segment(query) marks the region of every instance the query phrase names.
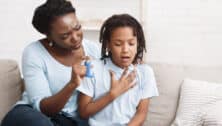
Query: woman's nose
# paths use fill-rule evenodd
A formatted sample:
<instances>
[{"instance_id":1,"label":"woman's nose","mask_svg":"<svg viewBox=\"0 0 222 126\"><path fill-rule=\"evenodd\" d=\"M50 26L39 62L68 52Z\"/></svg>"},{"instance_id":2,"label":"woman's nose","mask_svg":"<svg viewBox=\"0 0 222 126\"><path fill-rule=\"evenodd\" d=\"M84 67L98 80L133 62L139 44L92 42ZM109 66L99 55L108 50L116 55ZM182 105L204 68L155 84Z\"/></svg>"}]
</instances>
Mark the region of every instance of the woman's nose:
<instances>
[{"instance_id":1,"label":"woman's nose","mask_svg":"<svg viewBox=\"0 0 222 126\"><path fill-rule=\"evenodd\" d=\"M73 31L72 34L72 38L74 41L78 41L81 37L81 32L79 31Z\"/></svg>"}]
</instances>

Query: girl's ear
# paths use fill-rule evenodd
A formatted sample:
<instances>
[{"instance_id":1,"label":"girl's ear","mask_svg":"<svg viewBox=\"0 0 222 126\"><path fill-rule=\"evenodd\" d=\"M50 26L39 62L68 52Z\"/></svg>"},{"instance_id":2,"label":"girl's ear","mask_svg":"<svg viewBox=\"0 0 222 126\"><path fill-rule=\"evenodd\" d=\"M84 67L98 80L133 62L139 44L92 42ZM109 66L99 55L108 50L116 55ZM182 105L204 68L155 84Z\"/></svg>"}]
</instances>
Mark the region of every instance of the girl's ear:
<instances>
[{"instance_id":1,"label":"girl's ear","mask_svg":"<svg viewBox=\"0 0 222 126\"><path fill-rule=\"evenodd\" d=\"M106 51L109 52L110 50L110 43L107 43L106 47Z\"/></svg>"},{"instance_id":2,"label":"girl's ear","mask_svg":"<svg viewBox=\"0 0 222 126\"><path fill-rule=\"evenodd\" d=\"M106 55L108 56L111 49L110 48L109 42L106 46Z\"/></svg>"}]
</instances>

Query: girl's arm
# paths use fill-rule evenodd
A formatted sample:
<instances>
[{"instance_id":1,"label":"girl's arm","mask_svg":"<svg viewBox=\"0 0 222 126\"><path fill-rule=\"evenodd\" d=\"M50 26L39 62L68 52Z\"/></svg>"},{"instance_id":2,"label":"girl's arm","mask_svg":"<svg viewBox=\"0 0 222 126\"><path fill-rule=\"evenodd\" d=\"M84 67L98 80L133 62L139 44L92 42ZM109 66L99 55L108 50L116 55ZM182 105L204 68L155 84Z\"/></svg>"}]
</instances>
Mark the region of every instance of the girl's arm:
<instances>
[{"instance_id":1,"label":"girl's arm","mask_svg":"<svg viewBox=\"0 0 222 126\"><path fill-rule=\"evenodd\" d=\"M128 126L142 126L147 116L149 104L149 99L142 99L139 104L137 108L137 111L133 118L132 118L128 124Z\"/></svg>"},{"instance_id":2,"label":"girl's arm","mask_svg":"<svg viewBox=\"0 0 222 126\"><path fill-rule=\"evenodd\" d=\"M93 101L92 97L86 95L82 93L79 94L79 110L78 108L81 117L84 118L89 118L89 116L93 115L98 112L110 103L116 98L109 92L110 93L108 93L104 96L97 100Z\"/></svg>"},{"instance_id":3,"label":"girl's arm","mask_svg":"<svg viewBox=\"0 0 222 126\"><path fill-rule=\"evenodd\" d=\"M111 87L110 91L105 94L105 95L98 99L93 101L93 98L82 93L80 93L79 98L79 112L81 117L83 118L87 118L93 115L101 110L106 106L109 104L116 98L125 92L129 89L134 86L135 82L134 80L135 78L135 71L134 71L127 75L127 68L123 73L120 79L119 80L115 80L114 73L110 71L111 77Z\"/></svg>"}]
</instances>

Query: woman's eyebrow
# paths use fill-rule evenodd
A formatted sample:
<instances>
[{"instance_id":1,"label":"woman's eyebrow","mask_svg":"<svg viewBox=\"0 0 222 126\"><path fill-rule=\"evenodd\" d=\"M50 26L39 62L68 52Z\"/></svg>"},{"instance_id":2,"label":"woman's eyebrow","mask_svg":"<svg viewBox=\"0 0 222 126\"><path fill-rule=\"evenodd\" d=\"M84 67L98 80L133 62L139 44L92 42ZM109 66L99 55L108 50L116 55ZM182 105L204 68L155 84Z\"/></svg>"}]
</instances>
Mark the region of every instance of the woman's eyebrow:
<instances>
[{"instance_id":1,"label":"woman's eyebrow","mask_svg":"<svg viewBox=\"0 0 222 126\"><path fill-rule=\"evenodd\" d=\"M72 32L70 31L66 31L68 32L59 33L61 36L70 34Z\"/></svg>"}]
</instances>

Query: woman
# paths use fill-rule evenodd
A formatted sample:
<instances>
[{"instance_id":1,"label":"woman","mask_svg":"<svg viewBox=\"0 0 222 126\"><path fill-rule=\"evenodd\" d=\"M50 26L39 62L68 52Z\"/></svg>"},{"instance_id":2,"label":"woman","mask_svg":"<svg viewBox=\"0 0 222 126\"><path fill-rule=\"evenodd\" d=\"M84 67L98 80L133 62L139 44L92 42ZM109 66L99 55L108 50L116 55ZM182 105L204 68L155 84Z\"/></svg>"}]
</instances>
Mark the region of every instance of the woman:
<instances>
[{"instance_id":1,"label":"woman","mask_svg":"<svg viewBox=\"0 0 222 126\"><path fill-rule=\"evenodd\" d=\"M65 0L49 0L37 8L34 13L32 23L36 30L45 35L47 37L30 44L24 50L22 60L22 68L25 84L25 91L23 95L23 99L17 103L9 113L5 117L2 122L1 126L49 126L71 126L79 125L84 126L83 122L78 117L76 99L77 101L77 96L76 87L79 86L80 82L86 71L86 67L81 65L82 61L88 56L94 58L99 58L99 49L96 44L83 39L83 35L80 24L76 16L75 11L71 3Z\"/></svg>"}]
</instances>

